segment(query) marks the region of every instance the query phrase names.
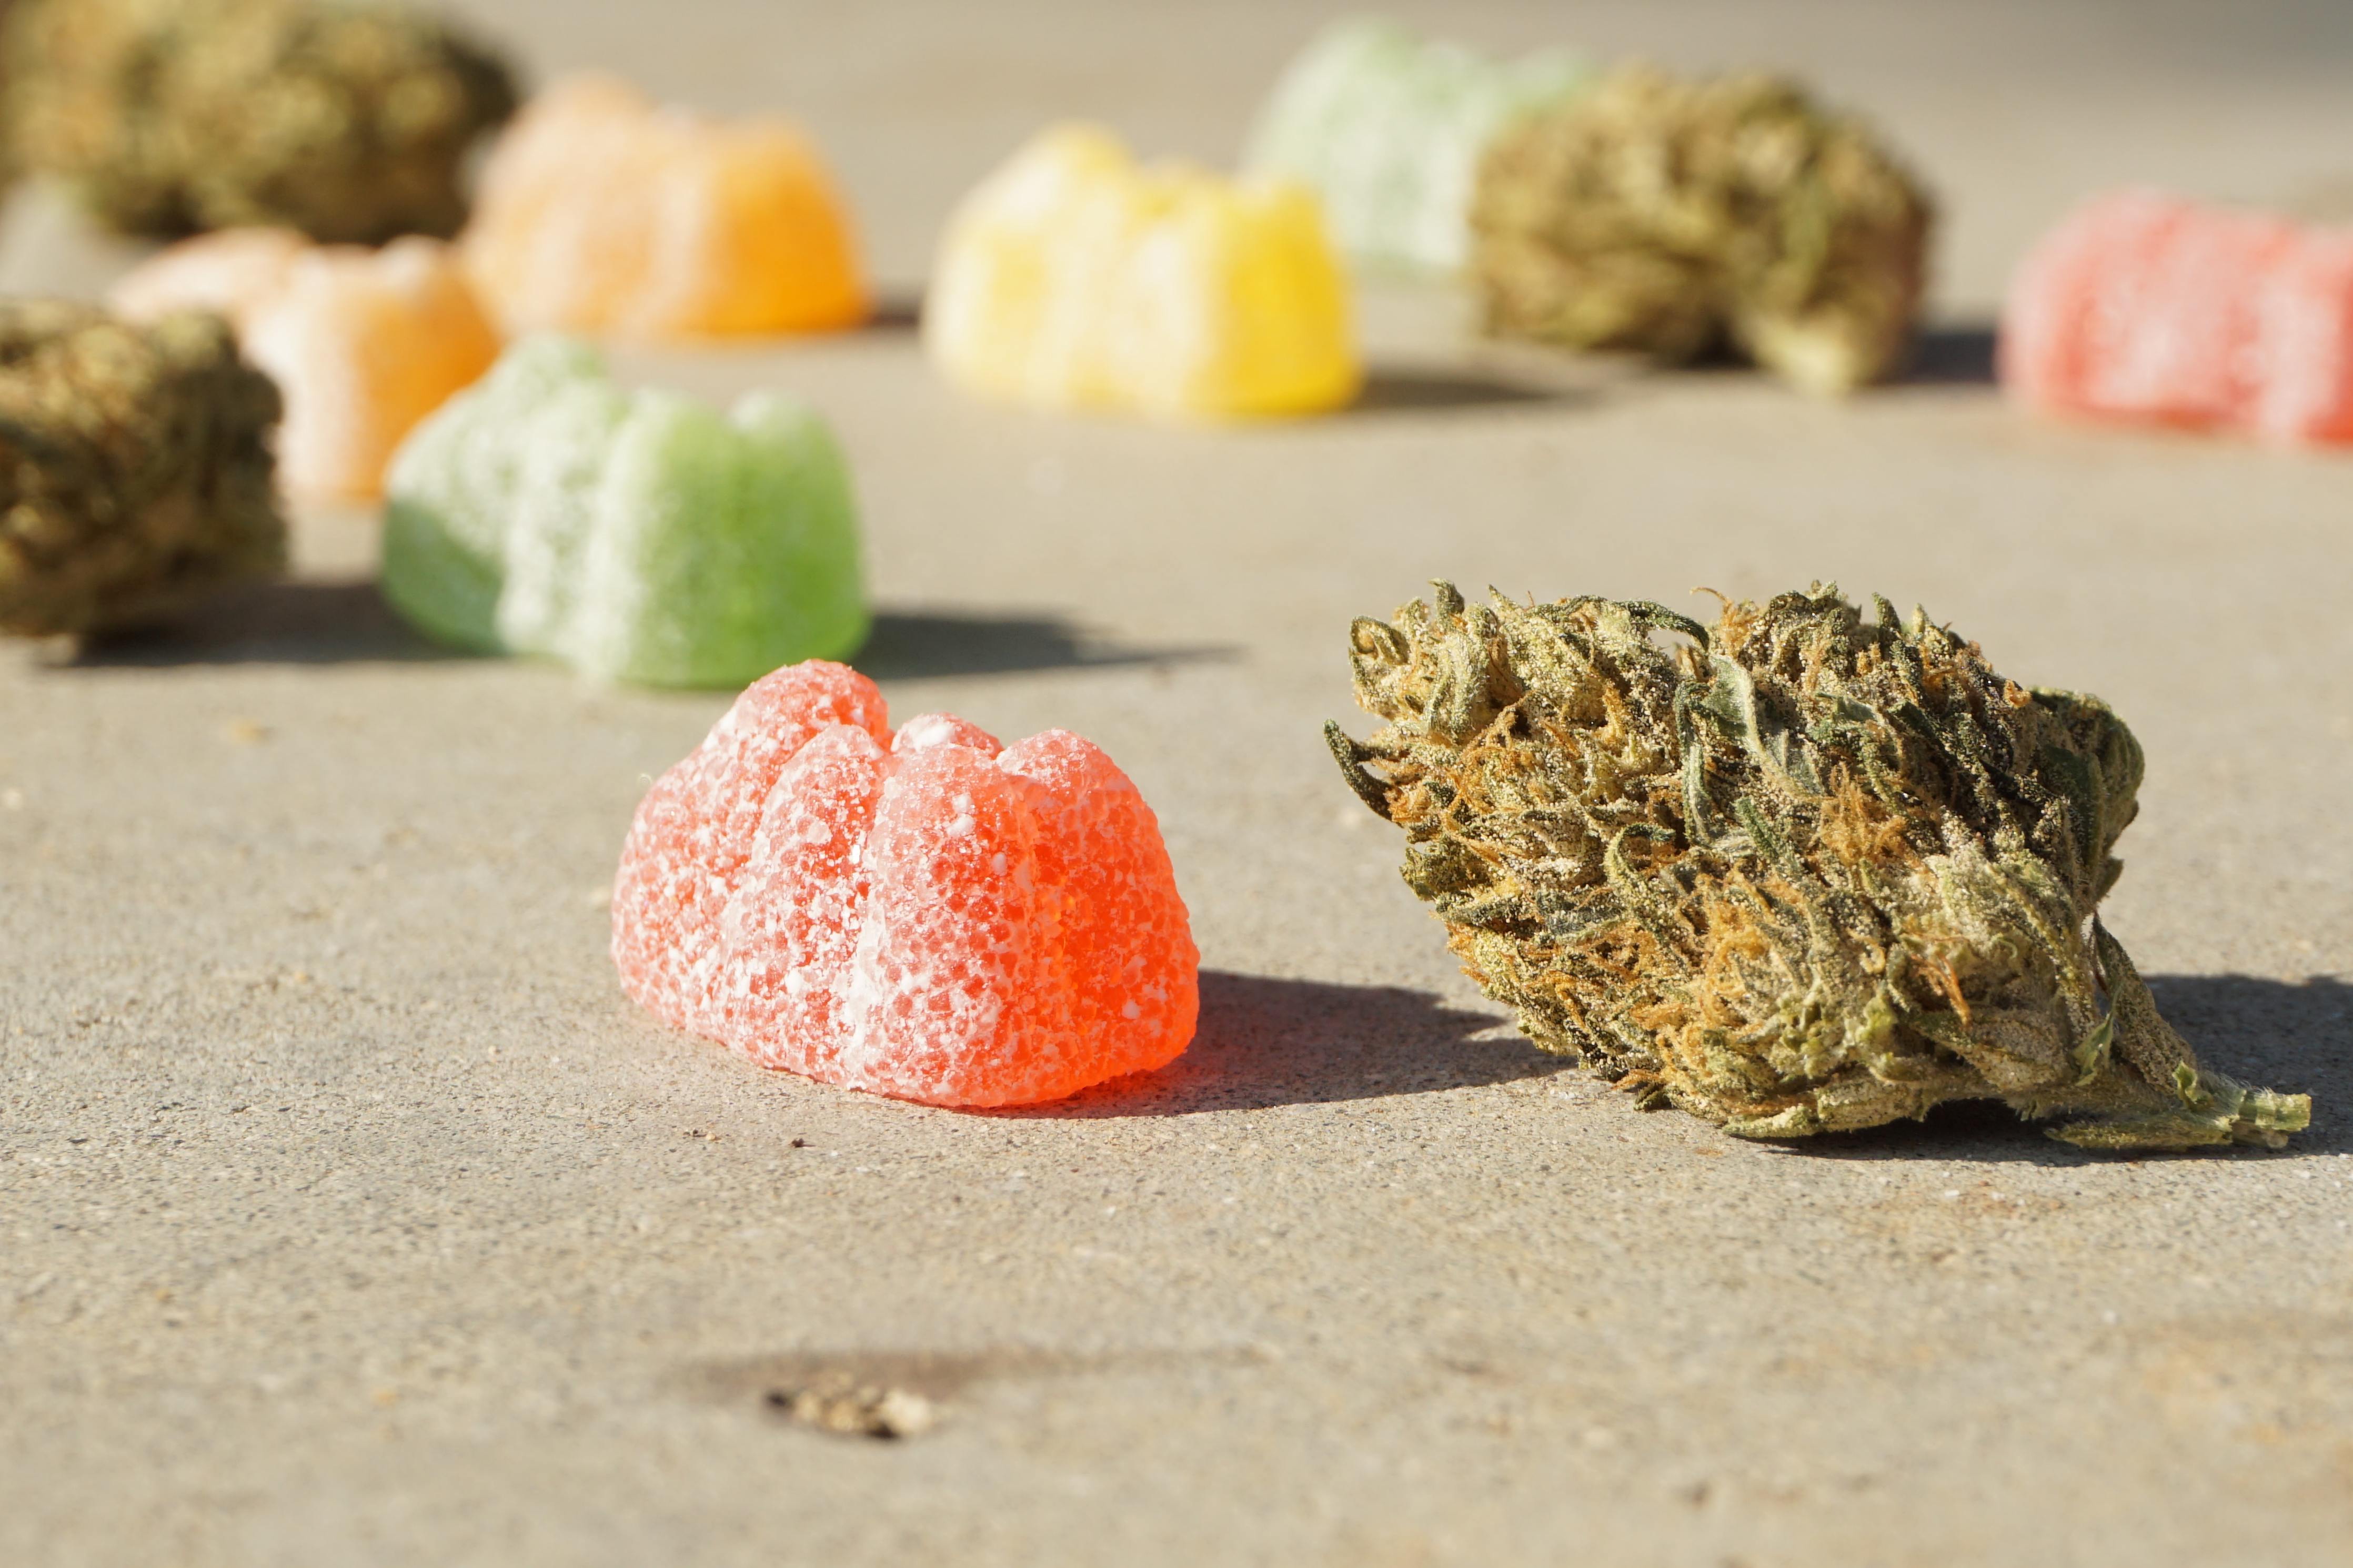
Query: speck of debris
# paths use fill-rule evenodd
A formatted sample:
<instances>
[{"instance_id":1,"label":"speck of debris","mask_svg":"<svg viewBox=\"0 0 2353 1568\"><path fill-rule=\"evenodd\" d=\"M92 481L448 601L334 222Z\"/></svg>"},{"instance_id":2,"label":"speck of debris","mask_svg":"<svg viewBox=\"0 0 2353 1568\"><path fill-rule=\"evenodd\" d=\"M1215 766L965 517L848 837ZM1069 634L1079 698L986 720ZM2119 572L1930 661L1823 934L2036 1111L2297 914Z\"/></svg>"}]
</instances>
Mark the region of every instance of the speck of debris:
<instances>
[{"instance_id":1,"label":"speck of debris","mask_svg":"<svg viewBox=\"0 0 2353 1568\"><path fill-rule=\"evenodd\" d=\"M722 1135L719 1131L696 1128L682 1130L681 1136L716 1142L721 1140Z\"/></svg>"},{"instance_id":2,"label":"speck of debris","mask_svg":"<svg viewBox=\"0 0 2353 1568\"><path fill-rule=\"evenodd\" d=\"M763 1395L764 1405L797 1424L839 1436L898 1440L922 1436L939 1425L939 1409L930 1399L905 1388L829 1381L800 1388L772 1388Z\"/></svg>"},{"instance_id":3,"label":"speck of debris","mask_svg":"<svg viewBox=\"0 0 2353 1568\"><path fill-rule=\"evenodd\" d=\"M807 1147L807 1140L801 1138L795 1138L790 1141L790 1147L797 1149Z\"/></svg>"}]
</instances>

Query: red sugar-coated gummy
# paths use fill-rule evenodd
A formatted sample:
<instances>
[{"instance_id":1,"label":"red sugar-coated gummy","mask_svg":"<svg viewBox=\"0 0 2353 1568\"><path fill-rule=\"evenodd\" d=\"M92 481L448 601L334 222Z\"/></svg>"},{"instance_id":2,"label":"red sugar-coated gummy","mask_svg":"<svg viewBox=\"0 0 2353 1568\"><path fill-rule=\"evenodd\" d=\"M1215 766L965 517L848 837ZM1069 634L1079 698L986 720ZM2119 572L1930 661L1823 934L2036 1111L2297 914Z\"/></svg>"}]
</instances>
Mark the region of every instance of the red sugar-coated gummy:
<instances>
[{"instance_id":1,"label":"red sugar-coated gummy","mask_svg":"<svg viewBox=\"0 0 2353 1568\"><path fill-rule=\"evenodd\" d=\"M2206 207L2146 192L2106 196L2080 208L2033 249L2014 277L2002 320L2000 376L2013 395L2031 405L2200 426L2238 426L2285 442L2353 439L2353 233L2306 228L2276 217Z\"/></svg>"},{"instance_id":2,"label":"red sugar-coated gummy","mask_svg":"<svg viewBox=\"0 0 2353 1568\"><path fill-rule=\"evenodd\" d=\"M698 750L662 776L642 802L623 854L613 904L615 959L628 994L666 1023L733 1046L762 1065L897 1097L944 1105L990 1106L1053 1100L1113 1077L1165 1066L1190 1042L1198 1014L1198 955L1155 816L1131 783L1099 748L1056 730L1006 747L968 721L942 714L916 717L892 735L873 683L841 665L813 661L778 670L748 689Z\"/></svg>"}]
</instances>

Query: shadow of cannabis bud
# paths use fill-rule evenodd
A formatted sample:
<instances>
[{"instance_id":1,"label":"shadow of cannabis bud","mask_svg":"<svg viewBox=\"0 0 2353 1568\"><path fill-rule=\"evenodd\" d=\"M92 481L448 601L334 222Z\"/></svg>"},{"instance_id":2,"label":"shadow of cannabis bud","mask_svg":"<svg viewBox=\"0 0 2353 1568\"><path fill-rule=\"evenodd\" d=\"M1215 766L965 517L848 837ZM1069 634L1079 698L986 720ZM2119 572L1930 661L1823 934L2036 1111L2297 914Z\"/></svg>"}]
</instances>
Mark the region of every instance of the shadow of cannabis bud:
<instances>
[{"instance_id":1,"label":"shadow of cannabis bud","mask_svg":"<svg viewBox=\"0 0 2353 1568\"><path fill-rule=\"evenodd\" d=\"M2068 1117L2052 1135L2086 1148L2169 1149L2242 1142L2276 1147L2309 1122L2309 1099L2247 1089L2197 1063L2094 910L2122 870L2110 850L2136 812L2143 754L2127 728L2096 698L2021 688L1991 669L1976 645L1879 598L1873 625L1831 587L1726 605L1712 630L1655 605L1596 599L1472 606L1442 582L1434 599L1351 628L1356 697L1388 724L1363 744L1329 724L1326 736L1348 782L1372 810L1406 830L1405 880L1444 920L1463 968L1546 1050L1580 1057L1651 1105L1672 1103L1746 1137L1778 1138L1878 1125L1954 1099L2000 1098L2028 1118Z\"/></svg>"},{"instance_id":2,"label":"shadow of cannabis bud","mask_svg":"<svg viewBox=\"0 0 2353 1568\"><path fill-rule=\"evenodd\" d=\"M1726 342L1809 393L1839 395L1885 374L1905 348L1923 287L1932 206L1917 184L1857 121L1823 110L1790 82L1757 73L1686 82L1634 64L1615 71L1590 93L1521 121L1490 145L1478 177L1472 208L1475 271L1491 331L1579 347L1632 349L1673 363L1699 357Z\"/></svg>"}]
</instances>

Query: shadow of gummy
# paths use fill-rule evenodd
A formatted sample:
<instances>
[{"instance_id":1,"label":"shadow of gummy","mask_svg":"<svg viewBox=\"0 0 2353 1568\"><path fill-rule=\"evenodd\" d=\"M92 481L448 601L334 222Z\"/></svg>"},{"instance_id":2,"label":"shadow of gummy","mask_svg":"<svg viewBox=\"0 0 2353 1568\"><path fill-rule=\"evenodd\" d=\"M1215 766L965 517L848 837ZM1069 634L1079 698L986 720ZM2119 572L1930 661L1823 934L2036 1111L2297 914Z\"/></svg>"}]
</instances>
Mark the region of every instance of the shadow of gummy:
<instances>
[{"instance_id":1,"label":"shadow of gummy","mask_svg":"<svg viewBox=\"0 0 2353 1568\"><path fill-rule=\"evenodd\" d=\"M384 601L375 583L276 580L233 585L153 625L82 639L60 668L153 668L189 665L265 664L316 665L437 659L465 657L433 644L412 628Z\"/></svg>"},{"instance_id":2,"label":"shadow of gummy","mask_svg":"<svg viewBox=\"0 0 2353 1568\"><path fill-rule=\"evenodd\" d=\"M2149 975L2145 977L2160 1013L2190 1044L2201 1064L2246 1083L2286 1093L2309 1093L2313 1102L2312 1125L2270 1158L2319 1157L2353 1151L2353 984L2327 975L2290 982L2240 975ZM2250 1149L2119 1155L2075 1149L2042 1136L2043 1123L2029 1123L1996 1100L1940 1105L1921 1122L1902 1121L1857 1132L1829 1134L1774 1145L1787 1153L1828 1158L2004 1162L2063 1166L2148 1159L2253 1156L2262 1152Z\"/></svg>"},{"instance_id":3,"label":"shadow of gummy","mask_svg":"<svg viewBox=\"0 0 2353 1568\"><path fill-rule=\"evenodd\" d=\"M385 602L374 582L274 581L230 586L173 616L147 626L66 643L52 666L60 669L247 664L322 665L480 658L435 644L418 633ZM1217 647L1140 647L1117 643L1054 616L1013 616L884 611L875 615L871 635L851 663L870 676L883 679L1027 672L1065 668L1168 664L1236 657L1236 650Z\"/></svg>"},{"instance_id":4,"label":"shadow of gummy","mask_svg":"<svg viewBox=\"0 0 2353 1568\"><path fill-rule=\"evenodd\" d=\"M1235 658L1237 650L1218 647L1137 647L1105 639L1061 617L1051 616L1002 616L941 612L877 612L867 643L849 662L875 679L907 679L950 676L987 675L1068 668L1171 664Z\"/></svg>"},{"instance_id":5,"label":"shadow of gummy","mask_svg":"<svg viewBox=\"0 0 2353 1568\"><path fill-rule=\"evenodd\" d=\"M1201 1016L1196 1037L1185 1055L1160 1071L1116 1079L1060 1101L988 1112L1003 1116L1085 1119L1166 1116L1355 1100L1495 1084L1567 1071L1569 1062L1537 1050L1516 1032L1482 1039L1507 1023L1496 1015L1450 1007L1434 994L1389 986L1341 984L1206 971L1200 974Z\"/></svg>"},{"instance_id":6,"label":"shadow of gummy","mask_svg":"<svg viewBox=\"0 0 2353 1568\"><path fill-rule=\"evenodd\" d=\"M859 330L875 334L912 334L920 331L923 295L919 291L910 292L885 290L873 298L868 317Z\"/></svg>"}]
</instances>

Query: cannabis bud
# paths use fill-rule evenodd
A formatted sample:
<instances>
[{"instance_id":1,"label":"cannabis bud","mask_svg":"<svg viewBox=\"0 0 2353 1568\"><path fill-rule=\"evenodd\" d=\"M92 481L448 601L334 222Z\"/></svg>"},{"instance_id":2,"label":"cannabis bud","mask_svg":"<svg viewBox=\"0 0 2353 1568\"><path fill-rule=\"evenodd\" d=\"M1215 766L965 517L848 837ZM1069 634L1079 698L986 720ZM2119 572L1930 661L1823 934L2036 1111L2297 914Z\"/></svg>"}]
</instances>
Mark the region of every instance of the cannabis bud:
<instances>
[{"instance_id":1,"label":"cannabis bud","mask_svg":"<svg viewBox=\"0 0 2353 1568\"><path fill-rule=\"evenodd\" d=\"M110 629L165 613L226 581L278 571L285 558L285 526L277 506L268 435L280 415L279 394L269 379L241 361L227 323L209 314L180 313L138 327L89 307L59 301L0 300L0 631L37 636Z\"/></svg>"},{"instance_id":2,"label":"cannabis bud","mask_svg":"<svg viewBox=\"0 0 2353 1568\"><path fill-rule=\"evenodd\" d=\"M1472 203L1475 271L1490 331L1583 348L1629 349L1681 363L1729 344L1810 393L1841 394L1885 374L1905 349L1924 284L1932 207L1917 185L1855 121L1823 111L1791 82L1757 74L1688 82L1630 65L1569 103L1519 121L1501 133L1484 156Z\"/></svg>"},{"instance_id":3,"label":"cannabis bud","mask_svg":"<svg viewBox=\"0 0 2353 1568\"><path fill-rule=\"evenodd\" d=\"M293 226L322 241L375 244L410 231L447 237L465 220L459 163L474 139L512 114L516 91L505 64L435 21L396 5L313 0L26 0L10 20L6 41L12 129L23 163L74 182L100 219L128 232L164 235L250 225Z\"/></svg>"},{"instance_id":4,"label":"cannabis bud","mask_svg":"<svg viewBox=\"0 0 2353 1568\"><path fill-rule=\"evenodd\" d=\"M1405 880L1443 920L1466 972L1545 1049L1581 1058L1649 1105L1673 1104L1744 1136L1778 1138L1878 1125L1955 1099L2000 1098L2029 1118L2068 1117L2052 1135L2088 1148L2168 1149L2242 1142L2275 1147L2309 1122L2309 1099L2245 1088L2197 1063L2094 910L2121 871L2112 846L2136 813L2143 754L2126 725L2095 698L2021 688L1995 672L1978 647L1917 613L1902 622L1883 597L1870 623L1832 587L1726 605L1713 629L1655 605L1590 598L1472 606L1445 583L1388 622L1359 618L1350 632L1356 696L1388 724L1363 744L1329 724L1326 736L1348 782L1371 809L1406 830Z\"/></svg>"}]
</instances>

